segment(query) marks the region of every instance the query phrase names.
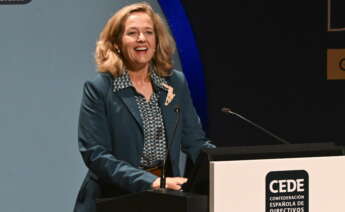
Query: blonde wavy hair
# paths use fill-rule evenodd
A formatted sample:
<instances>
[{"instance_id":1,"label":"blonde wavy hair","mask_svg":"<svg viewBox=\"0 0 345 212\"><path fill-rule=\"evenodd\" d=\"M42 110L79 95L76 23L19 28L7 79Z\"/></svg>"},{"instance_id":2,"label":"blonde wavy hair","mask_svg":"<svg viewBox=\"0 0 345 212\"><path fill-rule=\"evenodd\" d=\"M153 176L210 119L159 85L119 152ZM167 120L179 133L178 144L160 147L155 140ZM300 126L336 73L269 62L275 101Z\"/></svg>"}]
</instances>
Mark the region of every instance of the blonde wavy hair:
<instances>
[{"instance_id":1,"label":"blonde wavy hair","mask_svg":"<svg viewBox=\"0 0 345 212\"><path fill-rule=\"evenodd\" d=\"M151 6L145 2L133 4L124 7L114 14L107 22L99 36L96 46L95 55L96 64L99 72L109 72L115 77L120 75L123 73L125 66L123 59L117 48L120 46L125 27L125 22L129 16L131 14L135 12L144 12L150 16L154 26L156 41L156 50L151 62L151 64L159 76L168 76L172 68L172 56L175 50L175 43L170 33L166 24L158 14L154 12Z\"/></svg>"}]
</instances>

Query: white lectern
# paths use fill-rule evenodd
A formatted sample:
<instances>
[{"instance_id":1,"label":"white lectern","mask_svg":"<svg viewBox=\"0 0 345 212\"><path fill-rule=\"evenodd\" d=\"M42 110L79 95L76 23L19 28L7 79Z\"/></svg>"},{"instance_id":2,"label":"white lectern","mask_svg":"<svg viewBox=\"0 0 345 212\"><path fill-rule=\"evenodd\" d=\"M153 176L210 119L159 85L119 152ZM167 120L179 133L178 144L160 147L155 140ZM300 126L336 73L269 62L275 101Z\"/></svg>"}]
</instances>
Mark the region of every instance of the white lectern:
<instances>
[{"instance_id":1,"label":"white lectern","mask_svg":"<svg viewBox=\"0 0 345 212\"><path fill-rule=\"evenodd\" d=\"M309 143L307 144L293 144L258 146L242 147L227 147L212 149L206 149L201 152L195 167L189 178L189 182L186 190L190 192L209 195L209 212L314 212L345 211L345 162L344 149L331 143Z\"/></svg>"},{"instance_id":2,"label":"white lectern","mask_svg":"<svg viewBox=\"0 0 345 212\"><path fill-rule=\"evenodd\" d=\"M329 157L293 158L283 159L270 159L211 162L210 169L210 212L249 212L253 211L258 212L316 212L345 211L345 156L331 156Z\"/></svg>"}]
</instances>

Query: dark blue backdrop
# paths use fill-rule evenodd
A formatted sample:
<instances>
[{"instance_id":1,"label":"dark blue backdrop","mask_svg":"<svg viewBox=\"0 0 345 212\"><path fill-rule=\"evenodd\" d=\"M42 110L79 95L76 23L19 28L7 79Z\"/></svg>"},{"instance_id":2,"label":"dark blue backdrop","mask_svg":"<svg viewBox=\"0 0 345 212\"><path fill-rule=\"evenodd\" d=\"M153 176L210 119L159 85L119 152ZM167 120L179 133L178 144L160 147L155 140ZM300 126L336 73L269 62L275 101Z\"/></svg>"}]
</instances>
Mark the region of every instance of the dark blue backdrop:
<instances>
[{"instance_id":1,"label":"dark blue backdrop","mask_svg":"<svg viewBox=\"0 0 345 212\"><path fill-rule=\"evenodd\" d=\"M326 48L345 48L345 32L327 32L327 1L301 1L295 0L289 1L251 0L211 3L207 1L166 1L160 0L160 4L168 19L177 42L183 66L189 80L196 106L204 105L204 94L200 102L197 96L203 94L203 90L201 77L205 76L206 91L208 98L208 134L217 145L254 145L275 143L275 140L235 117L224 116L220 111L221 107L228 106L290 141L294 143L317 142L335 142L339 144L345 143L344 128L345 89L343 80L331 81L327 80L326 69ZM196 46L200 52L201 63L198 61L195 51ZM197 44L193 44L192 33L194 34ZM188 49L193 51L195 55L190 57ZM191 31L188 27L188 21L191 25ZM181 5L186 13L185 17ZM344 20L345 16L341 14Z\"/></svg>"}]
</instances>

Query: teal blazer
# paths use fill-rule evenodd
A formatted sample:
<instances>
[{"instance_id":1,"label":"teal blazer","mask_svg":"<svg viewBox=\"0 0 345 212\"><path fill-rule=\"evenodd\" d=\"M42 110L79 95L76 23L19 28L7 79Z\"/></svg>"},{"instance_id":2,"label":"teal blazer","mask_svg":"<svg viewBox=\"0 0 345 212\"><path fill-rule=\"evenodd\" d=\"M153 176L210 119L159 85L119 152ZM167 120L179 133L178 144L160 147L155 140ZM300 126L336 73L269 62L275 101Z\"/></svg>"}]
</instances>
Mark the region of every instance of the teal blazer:
<instances>
[{"instance_id":1,"label":"teal blazer","mask_svg":"<svg viewBox=\"0 0 345 212\"><path fill-rule=\"evenodd\" d=\"M85 163L88 168L88 172L80 189L74 209L75 212L96 212L96 199L124 194L130 192L138 192L150 189L151 184L158 177L139 168L140 158L144 142L143 125L134 96L134 89L128 88L113 92L112 75L108 73L99 73L93 81L87 81L84 86L79 118L78 139L80 152ZM194 162L202 148L210 148L214 147L206 138L201 126L200 121L193 105L186 80L182 72L172 70L171 76L165 78L170 86L174 88L175 97L167 107L164 103L168 92L158 87L160 106L164 121L173 176L180 176L179 167L180 149ZM176 114L175 107L180 107L180 112ZM176 122L178 114L180 118L178 124ZM175 136L173 135L176 126Z\"/></svg>"}]
</instances>

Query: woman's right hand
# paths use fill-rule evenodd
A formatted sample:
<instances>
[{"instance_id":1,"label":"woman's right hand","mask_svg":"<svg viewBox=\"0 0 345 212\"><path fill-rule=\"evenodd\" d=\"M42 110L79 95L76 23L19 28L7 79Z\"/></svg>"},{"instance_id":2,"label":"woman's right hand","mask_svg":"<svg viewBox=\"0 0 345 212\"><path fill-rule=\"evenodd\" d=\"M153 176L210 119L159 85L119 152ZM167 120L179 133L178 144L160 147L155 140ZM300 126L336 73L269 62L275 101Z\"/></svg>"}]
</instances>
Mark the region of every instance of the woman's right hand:
<instances>
[{"instance_id":1,"label":"woman's right hand","mask_svg":"<svg viewBox=\"0 0 345 212\"><path fill-rule=\"evenodd\" d=\"M187 182L188 179L187 178L179 177L167 177L166 180L166 187L167 189L176 190L181 190L182 185ZM158 178L152 183L151 187L154 189L159 189L160 187L160 178Z\"/></svg>"}]
</instances>

